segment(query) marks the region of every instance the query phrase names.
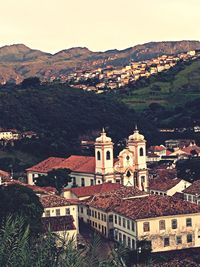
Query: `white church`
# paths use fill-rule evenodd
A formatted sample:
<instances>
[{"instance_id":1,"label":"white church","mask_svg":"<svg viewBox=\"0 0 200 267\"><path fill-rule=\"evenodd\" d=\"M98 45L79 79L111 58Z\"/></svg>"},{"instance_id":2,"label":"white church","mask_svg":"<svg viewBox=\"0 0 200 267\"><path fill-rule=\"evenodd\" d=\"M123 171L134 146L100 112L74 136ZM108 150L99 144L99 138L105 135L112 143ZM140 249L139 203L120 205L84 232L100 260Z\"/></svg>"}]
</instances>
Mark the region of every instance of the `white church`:
<instances>
[{"instance_id":1,"label":"white church","mask_svg":"<svg viewBox=\"0 0 200 267\"><path fill-rule=\"evenodd\" d=\"M26 170L28 182L30 184L34 184L37 178L41 175L47 175L48 172L54 169L67 168L71 170L72 182L67 186L71 187L73 184L79 186L89 186L108 182L111 183L119 183L128 186L133 186L138 188L143 191L148 191L148 172L146 162L146 141L143 135L139 133L138 129L136 128L133 134L128 137L127 147L120 152L117 158L114 158L113 153L113 143L111 138L107 136L104 128L99 138L96 138L95 147L95 157L73 155L68 158L51 157Z\"/></svg>"}]
</instances>

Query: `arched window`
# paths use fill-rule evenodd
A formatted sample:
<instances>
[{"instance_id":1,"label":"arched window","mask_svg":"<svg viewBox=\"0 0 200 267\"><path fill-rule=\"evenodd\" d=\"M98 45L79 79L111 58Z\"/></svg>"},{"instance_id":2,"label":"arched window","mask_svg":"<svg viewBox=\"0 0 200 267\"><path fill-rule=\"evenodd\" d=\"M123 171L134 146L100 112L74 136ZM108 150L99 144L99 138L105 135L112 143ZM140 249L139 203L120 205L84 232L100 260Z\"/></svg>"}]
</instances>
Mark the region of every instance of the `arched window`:
<instances>
[{"instance_id":1,"label":"arched window","mask_svg":"<svg viewBox=\"0 0 200 267\"><path fill-rule=\"evenodd\" d=\"M143 148L139 148L141 149L139 151L141 152L139 152L140 156L144 156L144 152Z\"/></svg>"},{"instance_id":2,"label":"arched window","mask_svg":"<svg viewBox=\"0 0 200 267\"><path fill-rule=\"evenodd\" d=\"M106 154L106 160L110 160L110 151L107 151Z\"/></svg>"},{"instance_id":3,"label":"arched window","mask_svg":"<svg viewBox=\"0 0 200 267\"><path fill-rule=\"evenodd\" d=\"M131 177L131 172L128 170L126 175L128 178Z\"/></svg>"},{"instance_id":4,"label":"arched window","mask_svg":"<svg viewBox=\"0 0 200 267\"><path fill-rule=\"evenodd\" d=\"M99 150L97 153L97 160L101 160L101 155Z\"/></svg>"}]
</instances>

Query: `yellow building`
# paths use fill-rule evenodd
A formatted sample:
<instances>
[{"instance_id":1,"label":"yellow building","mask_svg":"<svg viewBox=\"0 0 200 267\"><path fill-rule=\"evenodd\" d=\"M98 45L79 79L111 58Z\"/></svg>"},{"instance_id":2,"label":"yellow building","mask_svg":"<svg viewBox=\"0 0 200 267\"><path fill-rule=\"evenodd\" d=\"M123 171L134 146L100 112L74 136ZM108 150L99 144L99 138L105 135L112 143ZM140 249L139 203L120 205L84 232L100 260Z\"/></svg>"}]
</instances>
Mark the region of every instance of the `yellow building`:
<instances>
[{"instance_id":1,"label":"yellow building","mask_svg":"<svg viewBox=\"0 0 200 267\"><path fill-rule=\"evenodd\" d=\"M44 208L44 212L42 218L43 227L47 230L49 226L51 230L51 231L56 233L63 237L65 237L68 239L74 238L75 242L77 241L77 234L79 233L78 214L78 210L77 201L75 200L68 200L62 197L55 195L40 195L40 200Z\"/></svg>"}]
</instances>

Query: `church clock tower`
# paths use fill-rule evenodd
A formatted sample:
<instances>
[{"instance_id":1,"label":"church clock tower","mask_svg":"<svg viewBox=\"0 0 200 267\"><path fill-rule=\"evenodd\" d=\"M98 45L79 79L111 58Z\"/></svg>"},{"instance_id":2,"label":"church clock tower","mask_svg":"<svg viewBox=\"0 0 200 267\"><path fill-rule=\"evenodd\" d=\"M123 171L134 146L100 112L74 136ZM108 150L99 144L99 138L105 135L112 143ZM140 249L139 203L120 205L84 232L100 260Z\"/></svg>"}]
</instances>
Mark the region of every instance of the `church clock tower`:
<instances>
[{"instance_id":1,"label":"church clock tower","mask_svg":"<svg viewBox=\"0 0 200 267\"><path fill-rule=\"evenodd\" d=\"M135 169L134 174L135 184L139 189L144 191L148 191L148 173L146 161L146 141L143 135L140 134L136 126L135 130L133 134L129 136L128 141L128 146L129 150L133 152L135 156L134 165Z\"/></svg>"},{"instance_id":2,"label":"church clock tower","mask_svg":"<svg viewBox=\"0 0 200 267\"><path fill-rule=\"evenodd\" d=\"M95 147L95 166L96 180L96 184L104 182L114 182L113 154L113 145L112 141L110 137L107 137L105 130L103 129L100 137L96 138Z\"/></svg>"}]
</instances>

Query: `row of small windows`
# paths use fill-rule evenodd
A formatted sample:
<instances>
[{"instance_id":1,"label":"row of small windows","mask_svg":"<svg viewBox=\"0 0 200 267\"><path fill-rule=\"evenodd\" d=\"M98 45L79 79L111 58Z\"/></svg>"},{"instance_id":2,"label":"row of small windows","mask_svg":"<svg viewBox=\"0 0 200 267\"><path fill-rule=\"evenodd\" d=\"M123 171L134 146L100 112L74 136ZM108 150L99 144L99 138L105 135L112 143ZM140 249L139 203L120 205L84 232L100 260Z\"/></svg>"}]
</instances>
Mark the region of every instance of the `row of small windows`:
<instances>
[{"instance_id":1,"label":"row of small windows","mask_svg":"<svg viewBox=\"0 0 200 267\"><path fill-rule=\"evenodd\" d=\"M135 249L135 244L136 244L134 239L131 239L128 235L127 237L124 233L123 235L120 231L119 233L115 231L115 240L120 241L118 242L124 245L124 246L129 248L131 249Z\"/></svg>"},{"instance_id":2,"label":"row of small windows","mask_svg":"<svg viewBox=\"0 0 200 267\"><path fill-rule=\"evenodd\" d=\"M166 196L167 194L166 193L155 191L151 191L150 193L152 194Z\"/></svg>"},{"instance_id":3,"label":"row of small windows","mask_svg":"<svg viewBox=\"0 0 200 267\"><path fill-rule=\"evenodd\" d=\"M143 231L145 232L149 232L150 230L150 223L148 222L144 222L143 225ZM166 228L165 220L160 220L159 223L159 230L165 230ZM177 229L178 225L177 221L176 219L172 219L171 222L171 228L173 229ZM192 219L190 218L186 218L186 227L191 227L192 225Z\"/></svg>"},{"instance_id":4,"label":"row of small windows","mask_svg":"<svg viewBox=\"0 0 200 267\"><path fill-rule=\"evenodd\" d=\"M123 227L128 229L129 230L135 231L135 225L133 221L131 223L130 220L123 218L119 216L115 215L114 220L115 220L115 224L120 225L118 226L123 226Z\"/></svg>"},{"instance_id":5,"label":"row of small windows","mask_svg":"<svg viewBox=\"0 0 200 267\"><path fill-rule=\"evenodd\" d=\"M107 232L107 228L104 226L100 224L99 224L96 222L90 220L86 221L93 227L97 229L99 231L104 235L106 236Z\"/></svg>"},{"instance_id":6,"label":"row of small windows","mask_svg":"<svg viewBox=\"0 0 200 267\"><path fill-rule=\"evenodd\" d=\"M87 215L102 221L106 222L107 220L107 215L90 209L87 209ZM109 221L111 222L113 221L113 217L111 214L109 217ZM83 213L83 209L81 206L81 213Z\"/></svg>"},{"instance_id":7,"label":"row of small windows","mask_svg":"<svg viewBox=\"0 0 200 267\"><path fill-rule=\"evenodd\" d=\"M110 160L111 159L111 155L110 151L107 151L106 154L106 160ZM100 151L97 151L97 160L101 160L101 155Z\"/></svg>"},{"instance_id":8,"label":"row of small windows","mask_svg":"<svg viewBox=\"0 0 200 267\"><path fill-rule=\"evenodd\" d=\"M45 217L50 217L51 215L51 214L50 210L45 210ZM60 216L61 215L60 210L61 209L55 209L55 216ZM65 211L65 215L70 215L70 208L66 208Z\"/></svg>"},{"instance_id":9,"label":"row of small windows","mask_svg":"<svg viewBox=\"0 0 200 267\"><path fill-rule=\"evenodd\" d=\"M165 237L164 240L164 247L166 247L170 246L170 238L169 237ZM176 236L176 245L182 244L182 236ZM192 234L187 234L187 243L192 243L193 239L193 238Z\"/></svg>"}]
</instances>

